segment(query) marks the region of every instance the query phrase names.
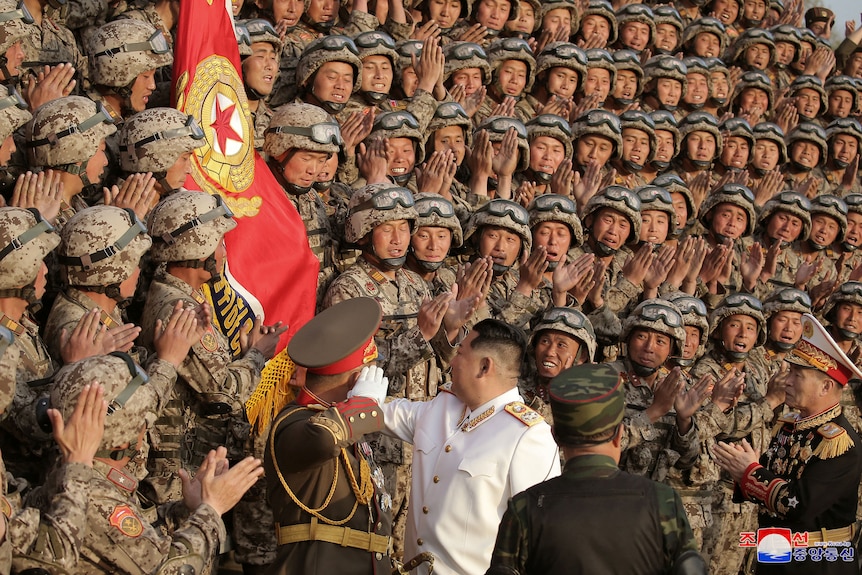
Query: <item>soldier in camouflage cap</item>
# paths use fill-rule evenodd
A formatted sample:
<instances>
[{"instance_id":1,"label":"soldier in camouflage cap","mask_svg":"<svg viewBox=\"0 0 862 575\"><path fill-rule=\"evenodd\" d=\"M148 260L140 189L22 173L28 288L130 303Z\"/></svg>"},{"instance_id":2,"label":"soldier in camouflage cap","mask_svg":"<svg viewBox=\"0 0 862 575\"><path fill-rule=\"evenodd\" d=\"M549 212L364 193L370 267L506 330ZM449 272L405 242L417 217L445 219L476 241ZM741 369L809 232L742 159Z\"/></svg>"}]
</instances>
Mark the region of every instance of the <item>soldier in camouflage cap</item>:
<instances>
[{"instance_id":1,"label":"soldier in camouflage cap","mask_svg":"<svg viewBox=\"0 0 862 575\"><path fill-rule=\"evenodd\" d=\"M758 70L752 70L744 73L733 87L730 110L735 116L754 108L758 108L764 111L772 109L773 99L773 83L767 75Z\"/></svg>"},{"instance_id":2,"label":"soldier in camouflage cap","mask_svg":"<svg viewBox=\"0 0 862 575\"><path fill-rule=\"evenodd\" d=\"M618 28L613 7L605 0L591 0L582 14L576 30L575 40L593 41L594 39L600 41L600 45L611 45L616 41Z\"/></svg>"},{"instance_id":3,"label":"soldier in camouflage cap","mask_svg":"<svg viewBox=\"0 0 862 575\"><path fill-rule=\"evenodd\" d=\"M744 70L755 70L766 71L775 63L775 45L773 36L770 31L760 28L753 28L744 31L734 42L727 59L728 65L735 65Z\"/></svg>"},{"instance_id":4,"label":"soldier in camouflage cap","mask_svg":"<svg viewBox=\"0 0 862 575\"><path fill-rule=\"evenodd\" d=\"M740 173L748 167L755 144L754 133L748 122L743 118L730 118L721 123L719 128L722 134L723 140L722 150L716 162L715 172L722 176L727 172Z\"/></svg>"},{"instance_id":5,"label":"soldier in camouflage cap","mask_svg":"<svg viewBox=\"0 0 862 575\"><path fill-rule=\"evenodd\" d=\"M550 251L548 263L550 272L560 263L565 263L569 248L579 246L583 243L583 230L580 219L577 214L575 203L568 197L550 193L536 196L531 202L528 207L530 219L530 225L535 240L541 224L546 223L554 223L561 224L568 228L569 236L568 246L558 254L559 258L552 261ZM548 248L546 239L543 246ZM539 245L534 241L534 245Z\"/></svg>"},{"instance_id":6,"label":"soldier in camouflage cap","mask_svg":"<svg viewBox=\"0 0 862 575\"><path fill-rule=\"evenodd\" d=\"M548 31L553 33L558 31L561 27L569 31L567 37L569 38L575 35L580 17L578 8L573 0L550 0L542 3L540 10L536 10L536 29L541 28L542 32Z\"/></svg>"},{"instance_id":7,"label":"soldier in camouflage cap","mask_svg":"<svg viewBox=\"0 0 862 575\"><path fill-rule=\"evenodd\" d=\"M296 76L299 95L304 100L321 107L329 113L335 114L343 110L351 95L360 89L362 82L361 74L362 63L358 56L359 52L353 40L346 36L333 35L320 37L305 48L297 65Z\"/></svg>"},{"instance_id":8,"label":"soldier in camouflage cap","mask_svg":"<svg viewBox=\"0 0 862 575\"><path fill-rule=\"evenodd\" d=\"M730 73L728 68L720 58L708 57L703 60L709 73L711 84L710 97L706 109L715 115L719 113L719 108L723 107L727 102L732 91L732 87L730 84Z\"/></svg>"},{"instance_id":9,"label":"soldier in camouflage cap","mask_svg":"<svg viewBox=\"0 0 862 575\"><path fill-rule=\"evenodd\" d=\"M241 23L248 32L248 50L245 56L241 55L241 63L243 84L252 118L254 130L254 148L260 152L264 142L264 134L273 113L268 103L277 86L284 82L279 76L283 44L281 38L273 25L265 19L258 18L246 20ZM294 68L286 66L290 71L289 87L295 88ZM292 60L289 48L286 60Z\"/></svg>"},{"instance_id":10,"label":"soldier in camouflage cap","mask_svg":"<svg viewBox=\"0 0 862 575\"><path fill-rule=\"evenodd\" d=\"M406 263L408 269L420 275L429 284L429 288L434 295L449 291L456 280L455 271L445 263L452 248L459 248L463 243L463 233L453 204L438 194L420 193L415 196L415 206L418 216L416 222L416 232L411 238L411 244Z\"/></svg>"},{"instance_id":11,"label":"soldier in camouflage cap","mask_svg":"<svg viewBox=\"0 0 862 575\"><path fill-rule=\"evenodd\" d=\"M656 33L653 49L655 54L669 54L676 53L681 46L683 33L685 25L680 14L673 5L660 5L653 8Z\"/></svg>"},{"instance_id":12,"label":"soldier in camouflage cap","mask_svg":"<svg viewBox=\"0 0 862 575\"><path fill-rule=\"evenodd\" d=\"M72 197L80 193L85 194L100 191L98 185L105 167L108 163L105 151L105 139L116 131L112 117L104 107L87 98L78 96L68 96L53 100L38 108L32 118L25 126L25 144L28 149L28 157L32 166L50 168L63 171L64 198L68 204Z\"/></svg>"},{"instance_id":13,"label":"soldier in camouflage cap","mask_svg":"<svg viewBox=\"0 0 862 575\"><path fill-rule=\"evenodd\" d=\"M656 35L655 15L650 7L644 4L626 4L616 12L616 19L619 30L618 47L622 49L629 49L639 54L652 46Z\"/></svg>"},{"instance_id":14,"label":"soldier in camouflage cap","mask_svg":"<svg viewBox=\"0 0 862 575\"><path fill-rule=\"evenodd\" d=\"M749 169L755 177L762 178L769 171L777 169L787 163L787 149L783 131L778 125L767 122L761 122L752 127L755 143L752 153L752 159Z\"/></svg>"},{"instance_id":15,"label":"soldier in camouflage cap","mask_svg":"<svg viewBox=\"0 0 862 575\"><path fill-rule=\"evenodd\" d=\"M686 93L682 100L682 104L685 110L690 112L704 108L709 102L710 95L713 91L712 78L706 63L703 59L696 57L687 57L682 61L686 66L687 71L686 78Z\"/></svg>"},{"instance_id":16,"label":"soldier in camouflage cap","mask_svg":"<svg viewBox=\"0 0 862 575\"><path fill-rule=\"evenodd\" d=\"M860 94L862 87L858 84L858 80L845 75L830 76L826 81L824 87L828 97L828 106L823 111L825 119L831 121L848 117L853 115L854 111L859 110Z\"/></svg>"},{"instance_id":17,"label":"soldier in camouflage cap","mask_svg":"<svg viewBox=\"0 0 862 575\"><path fill-rule=\"evenodd\" d=\"M16 84L20 72L20 67L26 58L22 44L22 40L28 36L29 32L24 25L25 19L32 21L32 17L27 9L22 3L15 0L3 0L0 4L0 68L1 80L9 86Z\"/></svg>"},{"instance_id":18,"label":"soldier in camouflage cap","mask_svg":"<svg viewBox=\"0 0 862 575\"><path fill-rule=\"evenodd\" d=\"M712 312L709 319L710 325L710 339L714 340L719 349L723 351L732 361L737 362L745 360L753 348L761 346L766 342L766 325L762 303L752 295L744 293L738 293L725 297ZM755 319L757 329L756 338L752 341L724 341L728 338L722 338L722 322L734 316L746 316Z\"/></svg>"},{"instance_id":19,"label":"soldier in camouflage cap","mask_svg":"<svg viewBox=\"0 0 862 575\"><path fill-rule=\"evenodd\" d=\"M359 92L364 100L363 104L377 106L390 97L390 93L393 86L394 70L399 57L398 53L395 48L395 40L386 33L378 31L370 31L357 35L354 40L359 52L359 56L364 66L362 85Z\"/></svg>"},{"instance_id":20,"label":"soldier in camouflage cap","mask_svg":"<svg viewBox=\"0 0 862 575\"><path fill-rule=\"evenodd\" d=\"M653 159L656 147L655 125L650 115L638 110L626 110L620 117L623 145L621 149L620 158L613 163L622 177L633 176L634 185L643 185L647 183L644 177L639 174L649 162Z\"/></svg>"},{"instance_id":21,"label":"soldier in camouflage cap","mask_svg":"<svg viewBox=\"0 0 862 575\"><path fill-rule=\"evenodd\" d=\"M4 168L8 165L11 158L17 149L12 133L29 121L32 117L24 101L15 89L0 85L0 168Z\"/></svg>"},{"instance_id":22,"label":"soldier in camouflage cap","mask_svg":"<svg viewBox=\"0 0 862 575\"><path fill-rule=\"evenodd\" d=\"M705 58L709 57L720 58L724 54L728 37L723 23L714 17L702 17L688 24L683 35L682 44L685 54Z\"/></svg>"},{"instance_id":23,"label":"soldier in camouflage cap","mask_svg":"<svg viewBox=\"0 0 862 575\"><path fill-rule=\"evenodd\" d=\"M814 198L811 202L811 210L810 215L812 224L807 247L816 252L821 252L828 250L825 254L830 261L835 261L831 252L833 244L843 242L848 226L847 218L848 212L848 207L844 200L834 195L828 194L822 194ZM803 253L807 253L807 250L803 249Z\"/></svg>"},{"instance_id":24,"label":"soldier in camouflage cap","mask_svg":"<svg viewBox=\"0 0 862 575\"><path fill-rule=\"evenodd\" d=\"M536 83L531 95L527 95L527 100L536 110L538 104L545 105L558 99L567 100L572 100L585 77L587 60L584 51L576 45L568 42L555 42L547 45L537 56Z\"/></svg>"},{"instance_id":25,"label":"soldier in camouflage cap","mask_svg":"<svg viewBox=\"0 0 862 575\"><path fill-rule=\"evenodd\" d=\"M668 191L663 188L653 185L640 186L634 190L641 202L641 230L640 241L657 246L663 245L670 237L671 233L680 227L671 197Z\"/></svg>"},{"instance_id":26,"label":"soldier in camouflage cap","mask_svg":"<svg viewBox=\"0 0 862 575\"><path fill-rule=\"evenodd\" d=\"M497 106L510 98L515 100L514 117L525 123L535 115L535 110L524 98L531 90L535 79L536 63L531 46L522 38L499 38L490 43L487 52L492 71L491 82L488 87L486 96L473 116L474 124L481 123L485 118L489 117Z\"/></svg>"},{"instance_id":27,"label":"soldier in camouflage cap","mask_svg":"<svg viewBox=\"0 0 862 575\"><path fill-rule=\"evenodd\" d=\"M677 237L681 236L683 231L688 228L690 224L694 222L697 211L691 191L682 179L675 172L667 172L658 176L652 181L652 185L662 188L668 191L672 200L674 209L676 213L676 219L677 227L670 232L671 237Z\"/></svg>"},{"instance_id":28,"label":"soldier in camouflage cap","mask_svg":"<svg viewBox=\"0 0 862 575\"><path fill-rule=\"evenodd\" d=\"M654 157L645 168L645 174L666 172L674 159L679 153L681 140L678 124L672 113L663 110L656 110L649 114L655 125L656 143Z\"/></svg>"},{"instance_id":29,"label":"soldier in camouflage cap","mask_svg":"<svg viewBox=\"0 0 862 575\"><path fill-rule=\"evenodd\" d=\"M562 476L532 487L512 498L502 519L488 575L534 572L552 573L555 565L546 558L555 556L561 564L590 571L623 573L643 571L706 574L706 567L698 552L680 497L671 487L620 471L619 465L624 438L622 431L626 397L621 377L609 366L582 365L565 371L552 381L550 396L555 440L561 447L566 463ZM614 535L634 527L641 535L640 541L653 550L630 554L615 553ZM590 521L592 527L587 534L579 527ZM575 541L567 535L574 532L581 533ZM638 493L633 497L621 497L620 493Z\"/></svg>"},{"instance_id":30,"label":"soldier in camouflage cap","mask_svg":"<svg viewBox=\"0 0 862 575\"><path fill-rule=\"evenodd\" d=\"M742 236L748 236L753 232L756 219L753 193L747 187L736 184L726 184L708 196L701 206L699 219L706 229L717 238L722 241L727 238L736 239ZM732 234L722 229L715 229L713 225L713 212L722 205L732 205L740 209L746 218L744 226L740 227L735 225Z\"/></svg>"},{"instance_id":31,"label":"soldier in camouflage cap","mask_svg":"<svg viewBox=\"0 0 862 575\"><path fill-rule=\"evenodd\" d=\"M373 246L367 244L367 236L380 224L391 221L407 221L411 235L415 232L417 215L414 198L409 190L386 183L368 185L356 191L350 200L348 207L348 218L345 224L345 240L351 243L362 245L373 252ZM384 259L380 256L383 264L394 269L400 268L406 259L406 246L402 255L392 258Z\"/></svg>"},{"instance_id":32,"label":"soldier in camouflage cap","mask_svg":"<svg viewBox=\"0 0 862 575\"><path fill-rule=\"evenodd\" d=\"M156 88L154 75L157 68L169 65L173 62L170 46L163 33L148 23L134 19L122 19L102 25L89 40L86 52L90 60L91 80L110 106L121 116L145 110L149 97Z\"/></svg>"},{"instance_id":33,"label":"soldier in camouflage cap","mask_svg":"<svg viewBox=\"0 0 862 575\"><path fill-rule=\"evenodd\" d=\"M824 89L822 80L819 77L811 75L799 75L791 84L788 90L788 96L795 98L794 105L799 114L800 122L816 122L818 117L826 111L828 106L826 93Z\"/></svg>"},{"instance_id":34,"label":"soldier in camouflage cap","mask_svg":"<svg viewBox=\"0 0 862 575\"><path fill-rule=\"evenodd\" d=\"M554 174L565 159L571 158L573 151L571 140L572 136L569 124L564 118L551 114L542 114L535 117L526 124L527 136L530 148L530 157L528 169L518 174L523 180L537 182L536 194L547 193L550 182Z\"/></svg>"},{"instance_id":35,"label":"soldier in camouflage cap","mask_svg":"<svg viewBox=\"0 0 862 575\"><path fill-rule=\"evenodd\" d=\"M763 311L767 324L767 334L766 348L772 351L773 355L782 359L786 353L793 349L802 336L802 314L811 313L811 299L805 291L793 288L784 288L776 291L764 301Z\"/></svg>"},{"instance_id":36,"label":"soldier in camouflage cap","mask_svg":"<svg viewBox=\"0 0 862 575\"><path fill-rule=\"evenodd\" d=\"M710 168L715 160L721 155L723 140L717 119L708 112L698 111L687 115L680 123L679 127L681 140L680 151L677 157L677 163L681 172L690 173L702 171ZM681 174L685 180L685 174Z\"/></svg>"},{"instance_id":37,"label":"soldier in camouflage cap","mask_svg":"<svg viewBox=\"0 0 862 575\"><path fill-rule=\"evenodd\" d=\"M685 345L686 337L682 315L677 307L668 300L656 298L642 301L625 319L620 337L620 342L628 344L634 329L644 329L663 334L671 338L672 342L670 349L670 355L680 356ZM664 361L659 362L657 366L638 363L636 359L628 357L638 375L644 376L653 374Z\"/></svg>"},{"instance_id":38,"label":"soldier in camouflage cap","mask_svg":"<svg viewBox=\"0 0 862 575\"><path fill-rule=\"evenodd\" d=\"M644 83L644 75L641 63L636 53L627 49L614 51L613 56L616 69L616 81L611 94L611 99L613 103L613 108L618 114L622 111L624 106L628 106L641 96Z\"/></svg>"},{"instance_id":39,"label":"soldier in camouflage cap","mask_svg":"<svg viewBox=\"0 0 862 575\"><path fill-rule=\"evenodd\" d=\"M761 232L761 245L768 247L775 241L780 241L783 247L789 247L791 243L797 240L807 240L811 230L811 203L807 198L796 192L790 191L785 191L778 194L765 204L757 220L757 225Z\"/></svg>"},{"instance_id":40,"label":"soldier in camouflage cap","mask_svg":"<svg viewBox=\"0 0 862 575\"><path fill-rule=\"evenodd\" d=\"M619 118L614 114L603 110L597 109L586 112L573 122L571 126L576 145L573 156L573 166L582 173L590 162L596 162L600 166L605 166L609 161L620 157L622 150L622 129Z\"/></svg>"},{"instance_id":41,"label":"soldier in camouflage cap","mask_svg":"<svg viewBox=\"0 0 862 575\"><path fill-rule=\"evenodd\" d=\"M587 59L587 69L581 91L579 102L589 95L597 99L595 107L602 108L616 81L616 66L610 51L599 48L593 48L585 51Z\"/></svg>"},{"instance_id":42,"label":"soldier in camouflage cap","mask_svg":"<svg viewBox=\"0 0 862 575\"><path fill-rule=\"evenodd\" d=\"M584 210L582 219L586 228L591 229L595 219L599 217L601 210L606 209L612 210L623 216L629 223L628 236L620 237L611 245L607 245L608 238L598 238L589 233L589 244L596 252L599 257L604 257L615 253L625 244L635 244L639 241L642 222L640 214L641 202L637 195L623 186L609 186L591 198Z\"/></svg>"},{"instance_id":43,"label":"soldier in camouflage cap","mask_svg":"<svg viewBox=\"0 0 862 575\"><path fill-rule=\"evenodd\" d=\"M854 281L846 281L829 298L821 313L824 320L828 322L827 330L844 352L856 358L860 352L860 334L862 334L862 322L859 318L862 313L862 282Z\"/></svg>"},{"instance_id":44,"label":"soldier in camouflage cap","mask_svg":"<svg viewBox=\"0 0 862 575\"><path fill-rule=\"evenodd\" d=\"M502 142L504 138L509 130L515 130L517 138L517 146L519 155L519 159L515 169L516 172L526 170L529 166L529 146L526 127L520 120L503 116L492 116L487 118L478 125L474 131L474 134L481 130L487 131L490 142L495 143Z\"/></svg>"},{"instance_id":45,"label":"soldier in camouflage cap","mask_svg":"<svg viewBox=\"0 0 862 575\"><path fill-rule=\"evenodd\" d=\"M153 108L134 115L125 122L119 132L118 142L120 154L120 165L122 170L130 174L151 172L156 180L160 198L181 189L191 171L191 153L205 144L203 131L192 116L183 113L173 108Z\"/></svg>"}]
</instances>

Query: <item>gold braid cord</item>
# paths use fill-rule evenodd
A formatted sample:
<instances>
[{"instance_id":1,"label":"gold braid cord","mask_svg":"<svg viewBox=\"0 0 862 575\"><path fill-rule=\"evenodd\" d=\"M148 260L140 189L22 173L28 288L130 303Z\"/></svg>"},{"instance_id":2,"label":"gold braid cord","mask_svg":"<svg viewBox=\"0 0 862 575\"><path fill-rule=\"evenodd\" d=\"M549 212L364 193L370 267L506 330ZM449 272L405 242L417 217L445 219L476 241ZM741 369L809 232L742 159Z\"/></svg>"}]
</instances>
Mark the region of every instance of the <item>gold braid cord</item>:
<instances>
[{"instance_id":1,"label":"gold braid cord","mask_svg":"<svg viewBox=\"0 0 862 575\"><path fill-rule=\"evenodd\" d=\"M295 365L289 357L286 348L266 363L262 372L261 379L254 391L245 404L246 414L249 422L258 434L265 432L275 417L295 396L289 382L295 370Z\"/></svg>"}]
</instances>

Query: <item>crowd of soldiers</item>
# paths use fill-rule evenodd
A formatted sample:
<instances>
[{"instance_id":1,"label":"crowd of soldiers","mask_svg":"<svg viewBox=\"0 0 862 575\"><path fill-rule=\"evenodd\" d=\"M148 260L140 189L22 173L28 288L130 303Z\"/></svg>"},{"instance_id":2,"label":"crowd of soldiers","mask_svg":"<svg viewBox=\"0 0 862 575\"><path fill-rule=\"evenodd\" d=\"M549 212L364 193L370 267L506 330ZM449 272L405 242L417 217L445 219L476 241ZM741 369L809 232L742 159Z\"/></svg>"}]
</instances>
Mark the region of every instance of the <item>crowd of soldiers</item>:
<instances>
[{"instance_id":1,"label":"crowd of soldiers","mask_svg":"<svg viewBox=\"0 0 862 575\"><path fill-rule=\"evenodd\" d=\"M733 499L734 483L711 456L715 442L745 440L762 453L784 408L785 359L801 338L803 313L818 316L849 359L862 366L862 123L862 24L847 21L833 50L833 12L794 0L688 0L658 5L602 0L434 0L338 3L331 0L238 1L232 6L256 148L304 222L310 248L318 260L317 311L360 296L376 299L382 311L377 362L388 378L388 397L428 402L451 383L450 361L468 329L490 317L524 330L530 342L518 384L526 406L552 423L548 401L550 380L572 365L607 363L624 379L626 404L620 468L672 486L681 498L698 547L712 574L735 574L751 567L739 535L757 528L757 505ZM264 572L277 554L273 493L279 478L259 478L269 430L249 426L244 407L286 327L274 318L256 322L235 346L214 322L203 287L221 280L227 254L222 238L237 225L225 200L183 188L205 134L194 118L170 107L169 94L179 0L100 2L88 0L0 0L0 164L5 207L0 208L0 397L4 406L0 442L5 469L0 572L151 573L209 572L228 538L221 514L233 508L230 541L246 573ZM368 442L391 500L395 556L403 560L414 448L391 435L373 434ZM102 441L88 456L65 446L62 417L71 429L102 396L109 406ZM861 432L856 385L850 382L841 400L847 419ZM853 525L858 515L850 508L840 520Z\"/></svg>"}]
</instances>

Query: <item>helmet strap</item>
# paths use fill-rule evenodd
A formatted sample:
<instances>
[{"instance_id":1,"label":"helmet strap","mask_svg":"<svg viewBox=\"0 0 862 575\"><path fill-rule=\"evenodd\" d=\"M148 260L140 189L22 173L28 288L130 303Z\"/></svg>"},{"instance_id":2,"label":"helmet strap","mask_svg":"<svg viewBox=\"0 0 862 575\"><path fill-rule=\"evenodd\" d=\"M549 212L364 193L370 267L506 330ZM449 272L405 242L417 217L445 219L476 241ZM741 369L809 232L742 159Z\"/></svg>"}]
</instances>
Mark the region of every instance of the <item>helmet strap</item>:
<instances>
[{"instance_id":1,"label":"helmet strap","mask_svg":"<svg viewBox=\"0 0 862 575\"><path fill-rule=\"evenodd\" d=\"M649 377L656 373L659 369L645 366L634 361L629 358L629 360L632 365L632 370L637 376L642 377Z\"/></svg>"}]
</instances>

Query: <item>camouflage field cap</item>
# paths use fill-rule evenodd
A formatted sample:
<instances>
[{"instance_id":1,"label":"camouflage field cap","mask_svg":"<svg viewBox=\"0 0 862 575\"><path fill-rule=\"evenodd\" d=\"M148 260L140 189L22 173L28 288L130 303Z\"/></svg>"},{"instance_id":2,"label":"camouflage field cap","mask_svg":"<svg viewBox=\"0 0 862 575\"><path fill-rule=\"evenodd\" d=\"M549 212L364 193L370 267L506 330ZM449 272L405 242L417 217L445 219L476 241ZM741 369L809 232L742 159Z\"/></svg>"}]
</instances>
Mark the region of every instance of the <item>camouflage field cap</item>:
<instances>
[{"instance_id":1,"label":"camouflage field cap","mask_svg":"<svg viewBox=\"0 0 862 575\"><path fill-rule=\"evenodd\" d=\"M35 110L32 119L25 125L25 135L26 145L29 149L29 158L33 166L55 167L88 162L98 151L105 138L117 131L109 112L101 105L85 97L77 96L67 96L50 101Z\"/></svg>"},{"instance_id":2,"label":"camouflage field cap","mask_svg":"<svg viewBox=\"0 0 862 575\"><path fill-rule=\"evenodd\" d=\"M236 227L237 223L233 218L233 214L221 196L197 191L179 191L160 201L149 215L148 225L154 239L151 255L155 262L169 262L199 260L213 255L224 235Z\"/></svg>"},{"instance_id":3,"label":"camouflage field cap","mask_svg":"<svg viewBox=\"0 0 862 575\"><path fill-rule=\"evenodd\" d=\"M756 221L756 210L754 202L754 194L749 188L740 184L725 184L710 194L701 206L699 220L705 228L710 229L713 209L722 204L730 204L735 205L743 209L746 213L748 217L747 225L743 234L745 236L749 235L753 232Z\"/></svg>"},{"instance_id":4,"label":"camouflage field cap","mask_svg":"<svg viewBox=\"0 0 862 575\"><path fill-rule=\"evenodd\" d=\"M695 354L695 358L700 357L705 352L707 340L707 334L709 333L708 314L706 306L702 300L696 297L681 291L669 292L663 297L675 305L682 315L684 326L697 327L700 331L700 338L699 345Z\"/></svg>"},{"instance_id":5,"label":"camouflage field cap","mask_svg":"<svg viewBox=\"0 0 862 575\"><path fill-rule=\"evenodd\" d=\"M689 23L685 28L682 39L682 45L688 53L694 53L692 47L694 41L699 34L706 33L712 34L720 41L719 49L717 54L708 54L708 56L717 57L721 57L724 53L727 46L728 38L724 24L718 19L711 17L703 17Z\"/></svg>"},{"instance_id":6,"label":"camouflage field cap","mask_svg":"<svg viewBox=\"0 0 862 575\"><path fill-rule=\"evenodd\" d=\"M705 111L697 111L689 114L679 123L681 153L688 155L687 149L683 145L689 135L695 132L706 132L714 136L716 149L713 159L719 158L721 154L723 146L723 137L719 129L719 122L713 115Z\"/></svg>"},{"instance_id":7,"label":"camouflage field cap","mask_svg":"<svg viewBox=\"0 0 862 575\"><path fill-rule=\"evenodd\" d=\"M540 114L535 116L525 124L528 137L528 141L531 145L535 139L541 136L546 136L557 140L564 146L566 158L571 158L573 151L571 127L568 121L560 116L552 114Z\"/></svg>"},{"instance_id":8,"label":"camouflage field cap","mask_svg":"<svg viewBox=\"0 0 862 575\"><path fill-rule=\"evenodd\" d=\"M467 226L465 234L465 241L476 235L478 240L480 230L485 226L492 226L507 229L518 235L522 239L521 253L528 253L532 247L532 236L529 225L529 213L524 207L517 203L506 199L495 198L485 204L474 212Z\"/></svg>"},{"instance_id":9,"label":"camouflage field cap","mask_svg":"<svg viewBox=\"0 0 862 575\"><path fill-rule=\"evenodd\" d=\"M624 4L616 13L617 26L621 29L628 23L635 22L646 25L649 29L649 40L647 46L651 46L656 36L656 28L655 15L650 7L646 4Z\"/></svg>"},{"instance_id":10,"label":"camouflage field cap","mask_svg":"<svg viewBox=\"0 0 862 575\"><path fill-rule=\"evenodd\" d=\"M826 81L824 86L825 90L830 96L837 91L845 91L851 96L851 110L857 109L859 102L861 85L859 84L858 79L843 75L829 77Z\"/></svg>"},{"instance_id":11,"label":"camouflage field cap","mask_svg":"<svg viewBox=\"0 0 862 575\"><path fill-rule=\"evenodd\" d=\"M763 140L770 141L776 144L778 148L779 154L778 166L781 166L787 162L787 147L783 130L776 124L768 122L760 122L752 128L755 140L755 147L758 141Z\"/></svg>"},{"instance_id":12,"label":"camouflage field cap","mask_svg":"<svg viewBox=\"0 0 862 575\"><path fill-rule=\"evenodd\" d=\"M729 63L734 63L738 65L744 65L746 51L751 47L755 45L764 45L768 48L769 54L769 61L768 66L772 66L775 61L775 42L772 33L768 30L760 28L750 28L741 33L730 48L731 53L728 59Z\"/></svg>"},{"instance_id":13,"label":"camouflage field cap","mask_svg":"<svg viewBox=\"0 0 862 575\"><path fill-rule=\"evenodd\" d=\"M25 24L31 24L35 21L24 3L18 0L2 0L0 3L0 53L4 54L12 45L28 36L29 32Z\"/></svg>"},{"instance_id":14,"label":"camouflage field cap","mask_svg":"<svg viewBox=\"0 0 862 575\"><path fill-rule=\"evenodd\" d=\"M590 135L603 137L609 140L613 144L613 149L611 159L618 159L622 152L622 128L620 118L611 112L601 109L593 109L583 114L571 124L572 133L575 141Z\"/></svg>"},{"instance_id":15,"label":"camouflage field cap","mask_svg":"<svg viewBox=\"0 0 862 575\"><path fill-rule=\"evenodd\" d=\"M119 132L118 139L121 168L128 173L164 172L171 168L182 154L201 147L205 144L204 132L193 117L173 108L159 107L146 110L132 116L124 123Z\"/></svg>"},{"instance_id":16,"label":"camouflage field cap","mask_svg":"<svg viewBox=\"0 0 862 575\"><path fill-rule=\"evenodd\" d=\"M265 134L264 152L275 159L292 149L297 149L327 153L338 153L343 143L339 124L323 109L315 105L304 103L290 103L277 108L273 114Z\"/></svg>"},{"instance_id":17,"label":"camouflage field cap","mask_svg":"<svg viewBox=\"0 0 862 575\"><path fill-rule=\"evenodd\" d=\"M163 33L150 24L140 20L128 18L113 21L99 27L87 43L87 50L91 79L94 84L119 88L130 86L139 74L171 64L173 60L171 49Z\"/></svg>"},{"instance_id":18,"label":"camouflage field cap","mask_svg":"<svg viewBox=\"0 0 862 575\"><path fill-rule=\"evenodd\" d=\"M257 43L267 43L271 44L276 54L277 59L280 57L283 45L282 41L276 30L270 22L260 17L255 19L241 20L236 23L242 26L248 31L248 40L250 44Z\"/></svg>"},{"instance_id":19,"label":"camouflage field cap","mask_svg":"<svg viewBox=\"0 0 862 575\"><path fill-rule=\"evenodd\" d=\"M500 68L506 61L515 60L523 62L526 66L526 84L524 89L524 93L530 92L535 79L537 64L531 47L524 39L514 38L499 38L492 41L488 48L487 52L494 77L498 75Z\"/></svg>"},{"instance_id":20,"label":"camouflage field cap","mask_svg":"<svg viewBox=\"0 0 862 575\"><path fill-rule=\"evenodd\" d=\"M367 185L355 191L348 204L348 214L345 226L345 238L347 242L356 243L373 231L375 227L388 221L407 220L410 224L411 234L415 232L417 226L416 222L418 216L413 195L407 188L400 187L390 183L380 183Z\"/></svg>"},{"instance_id":21,"label":"camouflage field cap","mask_svg":"<svg viewBox=\"0 0 862 575\"><path fill-rule=\"evenodd\" d=\"M819 112L822 113L828 108L827 97L823 82L819 77L812 75L800 75L793 80L788 90L788 95L792 97L797 96L799 91L803 89L810 89L818 94L820 102Z\"/></svg>"},{"instance_id":22,"label":"camouflage field cap","mask_svg":"<svg viewBox=\"0 0 862 575\"><path fill-rule=\"evenodd\" d=\"M438 194L430 193L419 193L414 196L417 214L416 227L436 227L449 229L452 233L452 247L460 247L463 243L463 235L461 226L452 203Z\"/></svg>"},{"instance_id":23,"label":"camouflage field cap","mask_svg":"<svg viewBox=\"0 0 862 575\"><path fill-rule=\"evenodd\" d=\"M425 137L420 130L420 124L413 114L405 110L382 112L375 119L369 139L380 138L386 139L399 138L408 138L414 140L416 156L415 161L417 165L425 160Z\"/></svg>"},{"instance_id":24,"label":"camouflage field cap","mask_svg":"<svg viewBox=\"0 0 862 575\"><path fill-rule=\"evenodd\" d=\"M579 445L604 442L622 421L625 409L625 396L620 375L608 365L585 364L570 368L561 373L550 382L550 404L553 416L555 437L558 443L568 445Z\"/></svg>"},{"instance_id":25,"label":"camouflage field cap","mask_svg":"<svg viewBox=\"0 0 862 575\"><path fill-rule=\"evenodd\" d=\"M36 278L46 255L59 245L61 239L51 224L42 218L38 211L4 206L0 211L0 290L11 290L32 284Z\"/></svg>"},{"instance_id":26,"label":"camouflage field cap","mask_svg":"<svg viewBox=\"0 0 862 575\"><path fill-rule=\"evenodd\" d=\"M109 355L94 356L65 366L56 373L51 391L51 405L60 411L64 420L68 420L84 387L95 380L105 389L104 399L108 404L108 414L105 421L103 438L96 456L106 458L118 455L120 459L131 452L127 450L112 455L113 449L129 442L131 451L135 450L139 433L144 426L154 421L159 399L157 391L149 382L147 374L125 353L115 352Z\"/></svg>"},{"instance_id":27,"label":"camouflage field cap","mask_svg":"<svg viewBox=\"0 0 862 575\"><path fill-rule=\"evenodd\" d=\"M139 265L141 256L153 245L151 239L147 234L147 229L131 210L112 206L101 205L86 208L77 213L63 226L57 260L63 265L65 282L70 286L77 287L98 288L121 283L130 277Z\"/></svg>"},{"instance_id":28,"label":"camouflage field cap","mask_svg":"<svg viewBox=\"0 0 862 575\"><path fill-rule=\"evenodd\" d=\"M733 89L731 100L735 105L741 97L744 91L751 89L758 89L762 91L766 94L768 102L768 107L772 109L774 97L772 82L768 76L759 70L749 70L740 77Z\"/></svg>"}]
</instances>

